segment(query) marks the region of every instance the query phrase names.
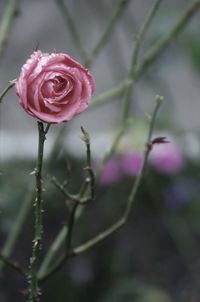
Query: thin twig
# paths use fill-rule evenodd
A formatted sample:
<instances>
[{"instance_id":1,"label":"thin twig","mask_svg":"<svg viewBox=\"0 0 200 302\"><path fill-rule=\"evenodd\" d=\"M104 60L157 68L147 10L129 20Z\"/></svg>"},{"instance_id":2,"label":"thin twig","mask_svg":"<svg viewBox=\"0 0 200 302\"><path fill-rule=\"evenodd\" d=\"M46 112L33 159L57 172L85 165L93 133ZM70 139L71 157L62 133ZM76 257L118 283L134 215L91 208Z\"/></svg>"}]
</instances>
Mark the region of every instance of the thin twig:
<instances>
[{"instance_id":1,"label":"thin twig","mask_svg":"<svg viewBox=\"0 0 200 302\"><path fill-rule=\"evenodd\" d=\"M55 162L55 159L58 153L58 150L61 150L63 144L63 140L66 133L66 130L68 123L63 123L60 127L60 128L57 133L55 137L55 139L53 143L49 154L46 160L46 167L49 168L51 167L51 164Z\"/></svg>"},{"instance_id":2,"label":"thin twig","mask_svg":"<svg viewBox=\"0 0 200 302\"><path fill-rule=\"evenodd\" d=\"M89 109L94 109L103 105L107 104L109 100L116 99L114 98L119 98L124 92L127 88L127 87L132 85L132 80L128 80L122 81L115 87L111 89L107 90L107 91L100 94L93 98L93 99L89 107Z\"/></svg>"},{"instance_id":3,"label":"thin twig","mask_svg":"<svg viewBox=\"0 0 200 302\"><path fill-rule=\"evenodd\" d=\"M157 11L158 10L162 0L156 0L152 7L150 9L146 16L146 17L134 40L135 40L134 42L135 44L133 54L132 52L131 66L135 66L136 62L137 64L138 54L141 42L144 38L144 37L150 26L151 22L152 22ZM134 72L133 67L130 71L130 77L134 77Z\"/></svg>"},{"instance_id":4,"label":"thin twig","mask_svg":"<svg viewBox=\"0 0 200 302\"><path fill-rule=\"evenodd\" d=\"M113 140L110 147L101 161L97 170L96 175L97 179L100 175L102 170L105 163L113 153L115 150L126 128L126 120L128 117L128 112L127 107L128 99L130 95L133 83L132 78L130 79L130 75L134 74L133 73L132 71L135 67L137 56L135 56L135 60L133 60L134 55L136 51L138 51L141 41L141 40L145 33L149 24L153 17L153 15L158 8L158 4L154 5L144 22L145 26L142 25L141 29L139 31L138 36L139 34L139 38L137 41L133 46L131 63L131 67L128 73L128 76L126 81L125 82L125 90L123 86L123 90L124 96L123 101L124 107L122 116L123 116L122 120L117 130ZM55 265L55 267L59 267L62 263L64 260L60 259ZM40 276L45 274L45 270L43 265L43 270L39 272ZM120 8L118 7L115 12L113 16L119 13L118 9ZM63 228L60 232L63 232L67 230ZM58 240L60 240L59 234L58 236ZM58 247L57 243L55 247ZM48 269L47 265L45 268ZM159 2L161 1L155 1L157 2L155 3ZM121 89L121 87L118 88Z\"/></svg>"},{"instance_id":5,"label":"thin twig","mask_svg":"<svg viewBox=\"0 0 200 302\"><path fill-rule=\"evenodd\" d=\"M123 103L122 118L122 124L124 124L127 119L130 109L132 91L133 91L136 78L135 74L136 66L138 58L138 54L140 47L141 44L146 33L149 28L152 21L158 9L161 2L161 0L156 0L155 2L150 9L145 18L143 23L140 28L133 42L132 54L131 59L130 68L127 76L128 80L132 81L132 85L128 86L127 87L124 91Z\"/></svg>"},{"instance_id":6,"label":"thin twig","mask_svg":"<svg viewBox=\"0 0 200 302\"><path fill-rule=\"evenodd\" d=\"M66 225L64 225L54 240L44 258L40 266L38 273L38 280L40 281L42 277L43 276L45 275L49 267L49 266L54 258L55 255L58 251L65 241L68 229Z\"/></svg>"},{"instance_id":7,"label":"thin twig","mask_svg":"<svg viewBox=\"0 0 200 302\"><path fill-rule=\"evenodd\" d=\"M152 149L148 146L151 146L152 142L151 143L153 130L155 126L156 117L161 104L162 99L163 98L158 96L157 98L156 96L156 104L152 117L150 124L147 140L144 152L144 158L143 165L133 185L133 186L126 203L125 210L121 218L115 223L110 227L93 238L89 240L83 244L77 247L72 250L71 255L77 255L84 252L92 247L112 234L117 230L123 226L126 222L130 214L132 207L134 201L144 174L145 169L147 164L148 157L151 150Z\"/></svg>"},{"instance_id":8,"label":"thin twig","mask_svg":"<svg viewBox=\"0 0 200 302\"><path fill-rule=\"evenodd\" d=\"M25 222L27 217L27 213L29 213L34 195L35 193L33 189L33 182L31 182L29 189L28 188L27 193L21 206L21 208L17 216L11 231L8 236L3 246L1 253L2 257L9 258L16 242L19 237L22 227L23 226ZM4 266L2 265L6 262L0 262L0 269Z\"/></svg>"},{"instance_id":9,"label":"thin twig","mask_svg":"<svg viewBox=\"0 0 200 302\"><path fill-rule=\"evenodd\" d=\"M73 204L69 219L68 226L68 231L66 235L66 252L67 254L71 247L72 236L74 227L74 225L76 212L78 208L78 203L74 203L76 204Z\"/></svg>"},{"instance_id":10,"label":"thin twig","mask_svg":"<svg viewBox=\"0 0 200 302\"><path fill-rule=\"evenodd\" d=\"M124 212L121 218L115 223L104 231L100 233L93 238L84 243L67 253L60 257L60 258L44 275L40 275L39 282L43 282L58 271L64 264L69 257L78 255L86 251L101 241L108 237L120 228L125 224L128 218L134 201L140 184L143 177L147 162L148 157L151 150L150 146L152 144L151 140L153 131L155 124L157 114L162 101L162 97L156 97L156 105L150 123L148 135L146 144L144 152L144 160L143 165L139 174L138 175L127 200Z\"/></svg>"},{"instance_id":11,"label":"thin twig","mask_svg":"<svg viewBox=\"0 0 200 302\"><path fill-rule=\"evenodd\" d=\"M18 0L10 0L8 3L2 18L2 20L0 24L0 57L1 57L5 46L7 41L8 37L12 24L14 18L16 13L17 5Z\"/></svg>"},{"instance_id":12,"label":"thin twig","mask_svg":"<svg viewBox=\"0 0 200 302\"><path fill-rule=\"evenodd\" d=\"M147 67L154 62L156 58L160 55L169 44L173 38L174 38L181 32L184 27L199 8L200 4L200 1L195 1L184 13L183 15L177 22L170 32L169 32L167 40L163 38L155 44L154 51L152 51L146 55L144 60L139 64L135 68L135 79L138 79L143 73L146 69L146 63ZM122 94L127 88L127 86L132 86L132 80L127 82L127 80L122 82L114 88L96 97L96 98L90 107L94 108L104 103L108 102L108 100L118 96ZM54 247L54 251L58 251L59 247L62 243L67 230L64 226L63 228L56 238L52 247ZM41 271L40 269L40 279L44 274L45 270ZM52 259L53 255L55 255L51 249L51 257L48 259Z\"/></svg>"},{"instance_id":13,"label":"thin twig","mask_svg":"<svg viewBox=\"0 0 200 302\"><path fill-rule=\"evenodd\" d=\"M92 201L95 197L95 174L92 167L91 158L90 138L88 132L82 127L81 126L81 130L83 134L82 140L83 140L86 146L86 151L87 163L87 167L84 169L88 171L90 177L89 181L90 185L90 197L89 197Z\"/></svg>"},{"instance_id":14,"label":"thin twig","mask_svg":"<svg viewBox=\"0 0 200 302\"><path fill-rule=\"evenodd\" d=\"M114 10L110 20L109 21L104 31L96 44L92 50L90 55L88 59L88 61L86 61L86 67L90 67L94 60L100 52L102 48L103 48L110 37L116 24L120 19L125 10L125 9L130 1L131 0L119 0Z\"/></svg>"},{"instance_id":15,"label":"thin twig","mask_svg":"<svg viewBox=\"0 0 200 302\"><path fill-rule=\"evenodd\" d=\"M77 49L78 49L83 60L86 61L87 59L87 53L84 48L79 34L77 30L76 26L72 17L71 16L66 4L65 4L63 0L56 0L58 6L64 18L64 20L68 28L71 35L73 41Z\"/></svg>"},{"instance_id":16,"label":"thin twig","mask_svg":"<svg viewBox=\"0 0 200 302\"><path fill-rule=\"evenodd\" d=\"M5 89L1 92L0 97L0 103L2 103L3 98L11 88L15 85L16 81L16 79L15 79L11 81L10 81L7 87L5 87Z\"/></svg>"},{"instance_id":17,"label":"thin twig","mask_svg":"<svg viewBox=\"0 0 200 302\"><path fill-rule=\"evenodd\" d=\"M42 263L38 272L38 279L40 280L41 276L45 275L54 256L61 246L66 238L67 242L67 253L70 247L74 221L81 215L81 211L78 212L78 205L82 206L94 199L95 195L94 191L95 181L95 176L92 167L91 163L91 159L90 140L89 135L82 126L81 129L83 134L83 138L82 138L86 145L87 165L87 169L90 174L90 181L86 178L80 190L79 194L71 194L57 181L55 177L50 178L51 182L60 190L62 194L70 200L75 202L71 213L68 226L67 225L63 226L48 251ZM85 196L85 192L90 184L90 192L91 192L90 196ZM57 267L60 260L59 258L55 265Z\"/></svg>"},{"instance_id":18,"label":"thin twig","mask_svg":"<svg viewBox=\"0 0 200 302\"><path fill-rule=\"evenodd\" d=\"M131 60L130 67L127 77L127 83L131 83L130 85L126 85L126 87L123 92L122 107L123 105L122 112L121 121L110 147L101 161L96 175L100 175L104 165L116 149L124 132L126 129L128 116L130 112L130 107L131 95L133 91L135 82L135 70L137 61L137 57L140 45L145 34L150 25L151 21L152 21L155 14L158 9L161 2L161 0L156 0L146 17L138 32L136 36L136 38L133 43Z\"/></svg>"},{"instance_id":19,"label":"thin twig","mask_svg":"<svg viewBox=\"0 0 200 302\"><path fill-rule=\"evenodd\" d=\"M4 263L11 268L24 276L26 276L27 272L16 262L6 257L1 253L0 254L0 260Z\"/></svg>"},{"instance_id":20,"label":"thin twig","mask_svg":"<svg viewBox=\"0 0 200 302\"><path fill-rule=\"evenodd\" d=\"M135 72L137 78L143 74L149 66L150 65L156 60L172 41L175 38L179 35L193 16L200 8L200 0L197 0L190 4L190 5L182 15L179 19L175 25L169 32L169 33L159 40L147 53L144 57L141 63L137 65Z\"/></svg>"},{"instance_id":21,"label":"thin twig","mask_svg":"<svg viewBox=\"0 0 200 302\"><path fill-rule=\"evenodd\" d=\"M77 194L73 194L69 193L63 185L59 183L55 176L51 177L52 176L47 176L48 180L56 186L64 196L70 200L77 202L79 201L79 196Z\"/></svg>"},{"instance_id":22,"label":"thin twig","mask_svg":"<svg viewBox=\"0 0 200 302\"><path fill-rule=\"evenodd\" d=\"M162 37L147 53L143 58L141 62L136 65L135 69L135 79L138 79L146 70L163 52L169 45L182 31L194 15L200 8L200 0L197 0L190 5L185 11L173 27L166 36ZM132 85L132 80L127 81L129 82L125 81L120 82L117 86L101 94L95 98L90 107L95 108L104 104L108 103L108 101L120 95L126 90L126 86Z\"/></svg>"}]
</instances>

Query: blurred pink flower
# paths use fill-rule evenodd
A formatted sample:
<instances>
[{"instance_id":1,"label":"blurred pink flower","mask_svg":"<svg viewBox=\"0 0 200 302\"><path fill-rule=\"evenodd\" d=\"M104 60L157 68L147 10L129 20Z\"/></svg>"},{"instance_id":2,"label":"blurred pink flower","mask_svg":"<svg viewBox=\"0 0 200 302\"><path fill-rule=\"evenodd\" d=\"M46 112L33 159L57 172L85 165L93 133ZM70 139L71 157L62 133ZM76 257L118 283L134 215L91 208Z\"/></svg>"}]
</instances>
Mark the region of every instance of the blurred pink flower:
<instances>
[{"instance_id":1,"label":"blurred pink flower","mask_svg":"<svg viewBox=\"0 0 200 302\"><path fill-rule=\"evenodd\" d=\"M151 151L149 160L152 165L157 171L167 174L175 173L179 171L180 171L183 166L184 162L184 159L183 154L178 146L172 141L171 141L169 137L169 143L164 144L160 144L154 145L152 151Z\"/></svg>"},{"instance_id":2,"label":"blurred pink flower","mask_svg":"<svg viewBox=\"0 0 200 302\"><path fill-rule=\"evenodd\" d=\"M136 152L133 152L121 155L116 155L110 158L105 165L102 172L100 179L100 183L103 185L110 185L116 183L122 179L125 175L132 176L137 176L141 168L143 161L142 155L140 153Z\"/></svg>"},{"instance_id":3,"label":"blurred pink flower","mask_svg":"<svg viewBox=\"0 0 200 302\"><path fill-rule=\"evenodd\" d=\"M110 185L115 183L119 181L121 178L122 177L120 169L120 157L116 156L113 156L107 161L103 169L100 179L100 183L103 185Z\"/></svg>"},{"instance_id":4,"label":"blurred pink flower","mask_svg":"<svg viewBox=\"0 0 200 302\"><path fill-rule=\"evenodd\" d=\"M121 167L124 173L124 174L132 176L137 176L142 166L143 162L143 155L138 152L129 152L131 153L124 154L122 157L121 163Z\"/></svg>"}]
</instances>

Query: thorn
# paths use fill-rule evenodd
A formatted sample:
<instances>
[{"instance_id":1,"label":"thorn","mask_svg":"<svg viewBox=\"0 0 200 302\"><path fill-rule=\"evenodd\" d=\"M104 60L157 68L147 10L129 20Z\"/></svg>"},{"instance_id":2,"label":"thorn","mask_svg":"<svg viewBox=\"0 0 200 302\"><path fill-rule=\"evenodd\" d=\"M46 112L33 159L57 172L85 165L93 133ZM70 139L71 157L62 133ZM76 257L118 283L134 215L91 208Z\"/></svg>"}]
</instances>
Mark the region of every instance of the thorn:
<instances>
[{"instance_id":1,"label":"thorn","mask_svg":"<svg viewBox=\"0 0 200 302\"><path fill-rule=\"evenodd\" d=\"M90 143L90 138L88 133L82 126L80 127L83 134L83 137L81 138L85 143L89 145Z\"/></svg>"},{"instance_id":2,"label":"thorn","mask_svg":"<svg viewBox=\"0 0 200 302\"><path fill-rule=\"evenodd\" d=\"M166 137L158 137L154 139L153 139L151 143L152 145L157 144L162 144L169 143L169 142Z\"/></svg>"},{"instance_id":3,"label":"thorn","mask_svg":"<svg viewBox=\"0 0 200 302\"><path fill-rule=\"evenodd\" d=\"M36 169L33 170L33 171L28 174L30 175L35 175L36 173Z\"/></svg>"}]
</instances>

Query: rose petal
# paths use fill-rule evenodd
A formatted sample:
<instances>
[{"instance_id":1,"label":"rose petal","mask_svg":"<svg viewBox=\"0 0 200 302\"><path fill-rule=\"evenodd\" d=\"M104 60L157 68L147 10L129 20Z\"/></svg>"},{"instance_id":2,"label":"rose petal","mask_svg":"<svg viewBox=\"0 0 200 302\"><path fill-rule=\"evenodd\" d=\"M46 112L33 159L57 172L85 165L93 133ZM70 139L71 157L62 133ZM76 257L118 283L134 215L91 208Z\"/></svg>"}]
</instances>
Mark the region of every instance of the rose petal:
<instances>
[{"instance_id":1,"label":"rose petal","mask_svg":"<svg viewBox=\"0 0 200 302\"><path fill-rule=\"evenodd\" d=\"M21 73L16 83L16 92L19 98L19 102L27 113L45 122L58 123L71 120L72 118L86 109L90 101L95 89L95 82L87 69L73 59L68 55L61 53L57 53L47 54L40 51L35 51L27 61L22 68Z\"/></svg>"}]
</instances>

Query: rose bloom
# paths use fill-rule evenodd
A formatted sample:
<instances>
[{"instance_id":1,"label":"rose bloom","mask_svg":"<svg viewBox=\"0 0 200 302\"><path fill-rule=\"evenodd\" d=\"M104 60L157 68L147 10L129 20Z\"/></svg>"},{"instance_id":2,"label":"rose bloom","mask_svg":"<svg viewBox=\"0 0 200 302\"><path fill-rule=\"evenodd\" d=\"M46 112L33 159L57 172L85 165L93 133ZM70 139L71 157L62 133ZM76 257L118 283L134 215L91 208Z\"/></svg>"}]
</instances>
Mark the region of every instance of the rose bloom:
<instances>
[{"instance_id":1,"label":"rose bloom","mask_svg":"<svg viewBox=\"0 0 200 302\"><path fill-rule=\"evenodd\" d=\"M75 116L83 111L87 108L95 89L95 81L88 71L84 67L69 56L69 55L61 53L50 53L52 54L43 53L39 50L34 52L21 69L21 73L16 82L16 94L18 95L20 104L28 114L44 122L51 123L58 123L71 120Z\"/></svg>"}]
</instances>

